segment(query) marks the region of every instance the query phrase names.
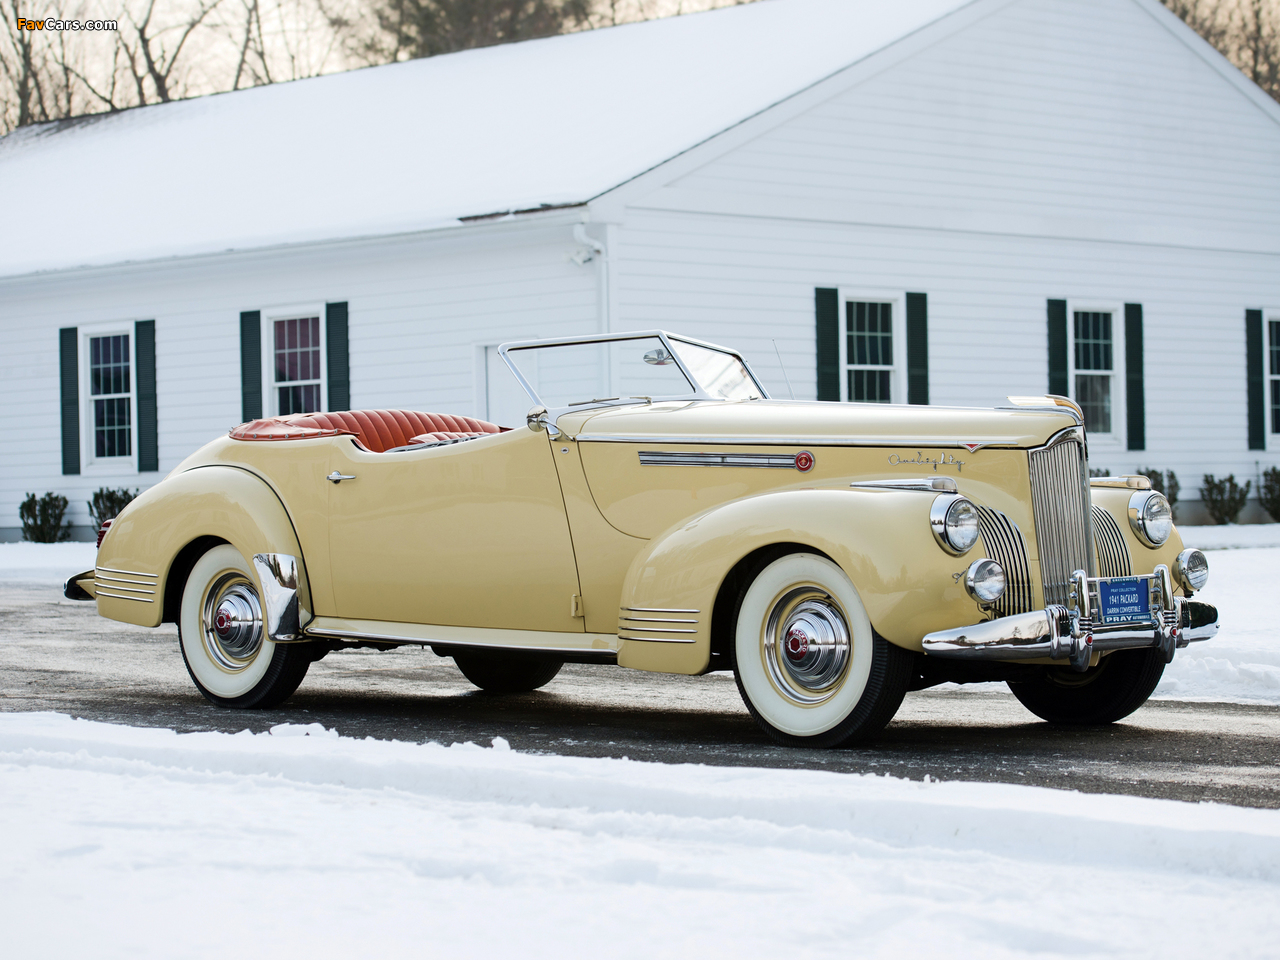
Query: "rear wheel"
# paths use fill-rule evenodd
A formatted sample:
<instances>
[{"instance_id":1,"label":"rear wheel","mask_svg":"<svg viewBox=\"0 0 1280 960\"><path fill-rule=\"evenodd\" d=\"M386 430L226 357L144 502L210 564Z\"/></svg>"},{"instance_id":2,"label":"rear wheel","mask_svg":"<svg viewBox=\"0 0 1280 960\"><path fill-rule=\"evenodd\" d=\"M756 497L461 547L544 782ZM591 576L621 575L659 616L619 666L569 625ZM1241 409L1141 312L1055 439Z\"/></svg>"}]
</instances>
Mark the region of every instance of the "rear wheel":
<instances>
[{"instance_id":1,"label":"rear wheel","mask_svg":"<svg viewBox=\"0 0 1280 960\"><path fill-rule=\"evenodd\" d=\"M797 552L762 563L740 595L733 627L735 675L744 702L761 727L777 742L793 746L830 747L870 737L885 727L901 704L911 677L912 654L875 635L858 593L841 568L826 557Z\"/></svg>"},{"instance_id":2,"label":"rear wheel","mask_svg":"<svg viewBox=\"0 0 1280 960\"><path fill-rule=\"evenodd\" d=\"M1082 673L1066 667L1048 667L1037 680L1008 683L1010 690L1025 707L1041 719L1058 724L1093 725L1112 723L1126 717L1144 704L1160 681L1165 665L1164 656L1157 648L1113 652L1101 658L1097 665Z\"/></svg>"},{"instance_id":3,"label":"rear wheel","mask_svg":"<svg viewBox=\"0 0 1280 960\"><path fill-rule=\"evenodd\" d=\"M314 657L309 643L276 644L265 636L259 587L250 566L236 548L225 543L209 550L195 563L184 587L179 620L179 640L185 664L197 688L211 702L222 707L265 708L276 707L296 691Z\"/></svg>"},{"instance_id":4,"label":"rear wheel","mask_svg":"<svg viewBox=\"0 0 1280 960\"><path fill-rule=\"evenodd\" d=\"M502 694L529 692L546 685L556 676L563 665L563 661L507 655L483 651L452 654L456 664L466 678L476 686L489 693Z\"/></svg>"}]
</instances>

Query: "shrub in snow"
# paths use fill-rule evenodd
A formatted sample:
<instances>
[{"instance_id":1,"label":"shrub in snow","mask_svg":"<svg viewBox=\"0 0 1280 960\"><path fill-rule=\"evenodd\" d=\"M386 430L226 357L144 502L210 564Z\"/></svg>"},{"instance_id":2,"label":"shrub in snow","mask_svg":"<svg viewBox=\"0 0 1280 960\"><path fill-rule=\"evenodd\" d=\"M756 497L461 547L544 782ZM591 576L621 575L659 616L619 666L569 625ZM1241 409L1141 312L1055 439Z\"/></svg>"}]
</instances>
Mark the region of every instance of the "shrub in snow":
<instances>
[{"instance_id":1,"label":"shrub in snow","mask_svg":"<svg viewBox=\"0 0 1280 960\"><path fill-rule=\"evenodd\" d=\"M1169 502L1175 522L1177 518L1176 507L1180 485L1175 473L1172 469L1165 472L1148 467L1149 468L1139 468L1138 474L1147 477L1151 481L1153 489L1163 494Z\"/></svg>"},{"instance_id":2,"label":"shrub in snow","mask_svg":"<svg viewBox=\"0 0 1280 960\"><path fill-rule=\"evenodd\" d=\"M1248 480L1242 488L1237 484L1232 473L1222 480L1218 480L1211 474L1206 474L1203 479L1205 484L1201 487L1201 497L1206 509L1217 524L1235 523L1245 504L1252 485Z\"/></svg>"},{"instance_id":3,"label":"shrub in snow","mask_svg":"<svg viewBox=\"0 0 1280 960\"><path fill-rule=\"evenodd\" d=\"M131 491L126 488L115 489L103 487L94 492L92 499L87 502L95 530L105 521L114 519L125 506L138 496L140 489Z\"/></svg>"},{"instance_id":4,"label":"shrub in snow","mask_svg":"<svg viewBox=\"0 0 1280 960\"><path fill-rule=\"evenodd\" d=\"M46 543L66 541L71 539L71 524L63 522L68 505L67 498L51 491L38 499L33 493L29 493L19 509L23 539L27 541Z\"/></svg>"},{"instance_id":5,"label":"shrub in snow","mask_svg":"<svg viewBox=\"0 0 1280 960\"><path fill-rule=\"evenodd\" d=\"M1280 467L1271 467L1263 471L1260 481L1259 492L1259 499L1263 507L1274 521L1280 521Z\"/></svg>"}]
</instances>

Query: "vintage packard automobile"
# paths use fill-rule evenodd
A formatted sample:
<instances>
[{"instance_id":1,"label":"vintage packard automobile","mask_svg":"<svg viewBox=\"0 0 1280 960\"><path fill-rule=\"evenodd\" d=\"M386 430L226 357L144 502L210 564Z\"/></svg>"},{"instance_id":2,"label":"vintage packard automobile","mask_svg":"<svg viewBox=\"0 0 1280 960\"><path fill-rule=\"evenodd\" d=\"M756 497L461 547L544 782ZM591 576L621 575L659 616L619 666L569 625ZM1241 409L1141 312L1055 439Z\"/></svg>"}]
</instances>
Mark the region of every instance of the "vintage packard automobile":
<instances>
[{"instance_id":1,"label":"vintage packard automobile","mask_svg":"<svg viewBox=\"0 0 1280 960\"><path fill-rule=\"evenodd\" d=\"M893 717L907 691L947 681L1003 681L1033 714L1056 723L1105 724L1130 714L1148 698L1178 648L1217 632L1217 610L1191 597L1208 579L1205 555L1182 545L1165 498L1142 476L1090 478L1083 418L1074 403L1061 397L1013 398L995 409L774 401L734 350L656 330L597 337L507 343L498 352L535 406L516 428L461 417L392 410L313 413L246 422L199 450L123 510L101 537L96 567L66 582L68 597L95 600L101 616L144 626L177 623L181 651L196 688L215 705L273 707L294 693L312 661L349 646L428 645L488 692L527 692L548 683L566 661L690 675L732 669L745 703L764 730L781 743L832 746L875 734Z\"/></svg>"}]
</instances>

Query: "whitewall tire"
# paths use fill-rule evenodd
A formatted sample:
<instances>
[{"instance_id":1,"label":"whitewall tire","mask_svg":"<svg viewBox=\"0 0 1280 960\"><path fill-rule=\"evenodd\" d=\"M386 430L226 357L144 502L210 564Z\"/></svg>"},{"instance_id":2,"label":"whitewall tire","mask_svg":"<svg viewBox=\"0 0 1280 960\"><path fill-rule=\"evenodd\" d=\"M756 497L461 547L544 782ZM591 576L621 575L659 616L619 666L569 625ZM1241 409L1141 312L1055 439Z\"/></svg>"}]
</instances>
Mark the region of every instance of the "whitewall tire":
<instances>
[{"instance_id":1,"label":"whitewall tire","mask_svg":"<svg viewBox=\"0 0 1280 960\"><path fill-rule=\"evenodd\" d=\"M762 561L741 591L733 629L735 675L745 703L758 722L776 740L787 745L834 746L874 734L886 725L902 702L910 676L913 655L876 636L856 588L836 563L813 553L791 553Z\"/></svg>"},{"instance_id":2,"label":"whitewall tire","mask_svg":"<svg viewBox=\"0 0 1280 960\"><path fill-rule=\"evenodd\" d=\"M204 697L219 706L251 708L277 706L298 688L312 660L310 644L275 644L265 634L260 587L250 565L235 547L224 543L209 550L195 563L184 586L179 619L180 648L190 676Z\"/></svg>"}]
</instances>

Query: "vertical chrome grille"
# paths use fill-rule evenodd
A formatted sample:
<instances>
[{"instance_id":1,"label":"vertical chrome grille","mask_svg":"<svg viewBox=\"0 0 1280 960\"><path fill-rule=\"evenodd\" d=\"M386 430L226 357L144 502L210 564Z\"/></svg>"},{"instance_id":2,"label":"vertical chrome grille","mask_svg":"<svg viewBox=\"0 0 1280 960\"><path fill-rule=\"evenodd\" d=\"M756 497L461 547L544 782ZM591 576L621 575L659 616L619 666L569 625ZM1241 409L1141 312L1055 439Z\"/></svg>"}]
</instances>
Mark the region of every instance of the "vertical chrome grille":
<instances>
[{"instance_id":1,"label":"vertical chrome grille","mask_svg":"<svg viewBox=\"0 0 1280 960\"><path fill-rule=\"evenodd\" d=\"M1030 451L1030 473L1035 524L1044 593L1046 603L1066 604L1070 590L1070 577L1075 570L1082 569L1095 577L1087 466L1083 445L1083 432L1075 427L1058 434L1044 447Z\"/></svg>"},{"instance_id":2,"label":"vertical chrome grille","mask_svg":"<svg viewBox=\"0 0 1280 960\"><path fill-rule=\"evenodd\" d=\"M981 532L989 557L999 563L1006 573L1006 586L1004 594L994 606L998 616L1005 616L1032 611L1035 606L1026 541L1017 525L1004 514L999 511L979 506L978 511Z\"/></svg>"},{"instance_id":3,"label":"vertical chrome grille","mask_svg":"<svg viewBox=\"0 0 1280 960\"><path fill-rule=\"evenodd\" d=\"M1124 577L1131 575L1131 558L1118 524L1109 512L1095 505L1092 510L1099 565L1099 575L1105 577Z\"/></svg>"}]
</instances>

